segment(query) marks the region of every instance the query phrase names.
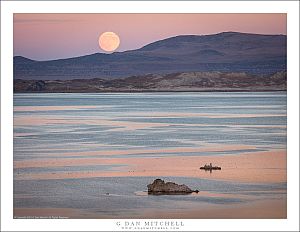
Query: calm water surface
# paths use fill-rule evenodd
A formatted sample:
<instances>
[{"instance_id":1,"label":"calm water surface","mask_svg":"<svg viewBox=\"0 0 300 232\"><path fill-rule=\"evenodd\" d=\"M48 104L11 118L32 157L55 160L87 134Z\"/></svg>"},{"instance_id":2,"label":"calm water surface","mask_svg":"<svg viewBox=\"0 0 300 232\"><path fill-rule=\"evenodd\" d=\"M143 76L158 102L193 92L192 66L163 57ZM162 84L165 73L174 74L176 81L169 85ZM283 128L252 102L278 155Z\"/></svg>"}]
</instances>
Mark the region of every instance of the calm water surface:
<instances>
[{"instance_id":1,"label":"calm water surface","mask_svg":"<svg viewBox=\"0 0 300 232\"><path fill-rule=\"evenodd\" d=\"M99 157L112 159L127 158L151 158L181 156L207 156L240 154L281 149L286 149L286 92L256 93L145 93L53 94L14 94L14 163L53 159L85 159ZM39 166L22 167L14 166L14 208L71 208L87 210L99 216L103 215L115 217L131 212L132 217L136 216L136 210L148 208L162 210L166 208L173 210L184 209L194 206L213 205L217 204L228 205L239 204L246 201L252 201L255 197L270 199L286 198L286 183L242 183L181 177L163 177L168 180L184 183L195 189L201 189L211 193L220 194L216 197L191 195L185 196L148 196L142 193L154 177L111 177L56 179L47 178L42 180L34 178L34 174L43 173L104 172L115 172L126 169L128 164L103 165L91 165ZM248 145L252 148L231 149L201 152L185 152L183 148L196 148L210 146L224 146L226 145ZM234 198L227 195L236 194Z\"/></svg>"}]
</instances>

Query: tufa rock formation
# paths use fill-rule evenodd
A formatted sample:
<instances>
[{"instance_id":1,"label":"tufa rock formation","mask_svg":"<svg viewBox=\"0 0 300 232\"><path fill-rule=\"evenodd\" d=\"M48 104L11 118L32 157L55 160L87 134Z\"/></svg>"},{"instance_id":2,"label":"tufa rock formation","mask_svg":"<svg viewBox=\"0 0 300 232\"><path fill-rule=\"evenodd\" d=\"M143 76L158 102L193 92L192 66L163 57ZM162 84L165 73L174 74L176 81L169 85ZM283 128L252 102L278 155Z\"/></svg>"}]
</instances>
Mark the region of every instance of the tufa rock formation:
<instances>
[{"instance_id":1,"label":"tufa rock formation","mask_svg":"<svg viewBox=\"0 0 300 232\"><path fill-rule=\"evenodd\" d=\"M189 194L193 192L199 193L198 192L200 191L196 190L192 190L187 186L183 184L181 185L171 182L164 182L164 181L160 179L156 179L152 184L147 185L148 189L148 194L160 195L167 194Z\"/></svg>"}]
</instances>

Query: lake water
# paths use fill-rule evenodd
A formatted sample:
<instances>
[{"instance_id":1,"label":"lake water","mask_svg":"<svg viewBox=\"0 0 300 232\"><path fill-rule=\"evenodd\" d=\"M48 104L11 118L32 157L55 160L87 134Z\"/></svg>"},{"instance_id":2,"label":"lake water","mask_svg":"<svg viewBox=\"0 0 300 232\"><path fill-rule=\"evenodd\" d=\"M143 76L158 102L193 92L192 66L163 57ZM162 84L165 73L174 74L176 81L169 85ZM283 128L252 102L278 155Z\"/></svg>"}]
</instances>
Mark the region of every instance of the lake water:
<instances>
[{"instance_id":1,"label":"lake water","mask_svg":"<svg viewBox=\"0 0 300 232\"><path fill-rule=\"evenodd\" d=\"M58 209L57 215L78 218L132 218L161 216L165 212L174 212L202 208L236 208L265 200L286 201L286 180L272 181L240 181L221 179L211 174L197 174L201 170L193 170L193 174L188 173L190 165L181 170L180 166L185 167L183 163L175 163L178 167L178 174L172 166L164 165L169 160L178 160L182 158L189 160L204 157L228 157L231 161L236 157L274 151L286 151L286 92L269 92L237 93L108 93L86 94L77 93L21 94L14 94L14 209L27 209L26 213L15 213L15 216L31 216L37 213L39 209ZM157 178L185 184L194 189L199 189L202 194L194 194L182 196L151 196L146 194L147 185ZM270 169L269 176L281 168L271 166L264 169ZM75 210L67 213L62 209Z\"/></svg>"}]
</instances>

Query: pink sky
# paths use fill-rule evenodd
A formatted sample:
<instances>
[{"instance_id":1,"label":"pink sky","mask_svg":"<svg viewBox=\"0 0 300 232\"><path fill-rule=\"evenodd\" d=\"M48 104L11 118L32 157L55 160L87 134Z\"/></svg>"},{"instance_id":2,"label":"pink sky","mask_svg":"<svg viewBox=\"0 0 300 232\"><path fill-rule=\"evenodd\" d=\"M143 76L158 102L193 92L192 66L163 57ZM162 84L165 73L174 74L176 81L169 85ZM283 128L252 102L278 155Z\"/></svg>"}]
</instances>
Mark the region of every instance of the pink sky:
<instances>
[{"instance_id":1,"label":"pink sky","mask_svg":"<svg viewBox=\"0 0 300 232\"><path fill-rule=\"evenodd\" d=\"M263 34L286 34L286 14L14 14L14 55L20 55L37 60L46 60L78 56L100 52L104 52L99 48L98 41L100 34L106 31L112 31L118 34L121 41L120 46L116 51L121 51L137 49L149 43L170 37L180 35L198 35L213 34L226 31L232 31Z\"/></svg>"}]
</instances>

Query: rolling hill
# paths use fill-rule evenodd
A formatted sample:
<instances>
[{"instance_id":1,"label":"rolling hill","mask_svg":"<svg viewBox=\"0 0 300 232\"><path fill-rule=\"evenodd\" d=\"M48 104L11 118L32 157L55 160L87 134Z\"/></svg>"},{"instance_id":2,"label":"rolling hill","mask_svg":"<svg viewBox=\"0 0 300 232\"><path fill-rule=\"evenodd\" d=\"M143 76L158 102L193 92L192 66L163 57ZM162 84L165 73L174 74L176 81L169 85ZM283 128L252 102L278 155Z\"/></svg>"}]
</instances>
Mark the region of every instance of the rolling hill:
<instances>
[{"instance_id":1,"label":"rolling hill","mask_svg":"<svg viewBox=\"0 0 300 232\"><path fill-rule=\"evenodd\" d=\"M154 42L136 50L121 52L117 52L110 54L99 53L78 57L63 59L44 61L36 61L20 56L14 56L14 79L33 80L56 80L89 79L97 78L106 79L112 79L137 75L155 74L162 75L170 73L185 72L244 72L250 74L265 75L269 75L276 72L286 70L286 35L268 35L252 34L233 32L224 32L219 34L209 35L182 35Z\"/></svg>"}]
</instances>

